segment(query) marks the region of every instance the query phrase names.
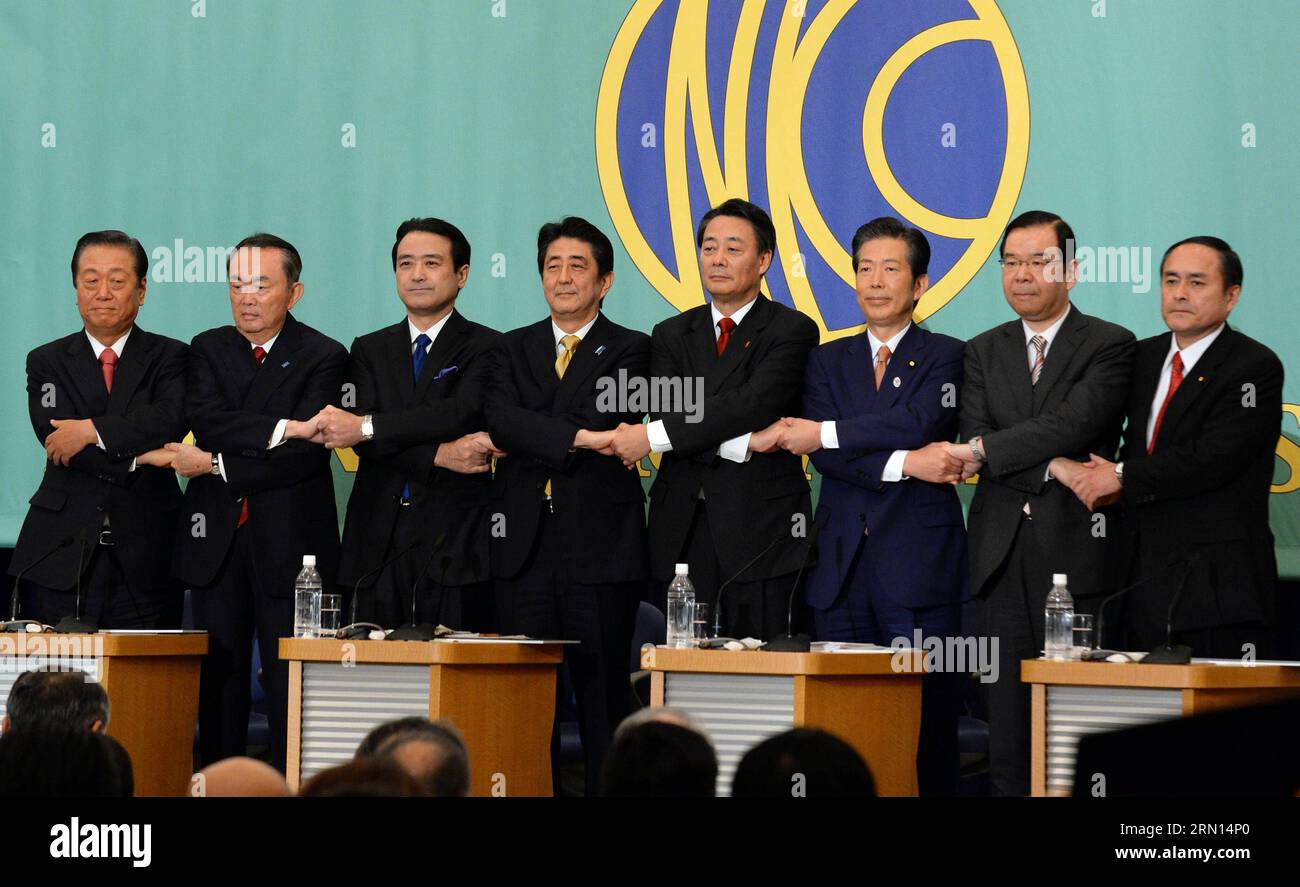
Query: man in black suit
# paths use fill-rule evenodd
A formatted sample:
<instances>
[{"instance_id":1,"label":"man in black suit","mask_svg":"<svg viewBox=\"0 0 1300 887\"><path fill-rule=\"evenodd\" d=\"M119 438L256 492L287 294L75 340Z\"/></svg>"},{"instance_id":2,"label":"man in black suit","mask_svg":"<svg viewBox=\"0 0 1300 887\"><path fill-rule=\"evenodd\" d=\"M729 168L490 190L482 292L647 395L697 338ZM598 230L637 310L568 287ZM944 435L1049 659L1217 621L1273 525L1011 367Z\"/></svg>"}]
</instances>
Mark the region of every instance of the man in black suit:
<instances>
[{"instance_id":1,"label":"man in black suit","mask_svg":"<svg viewBox=\"0 0 1300 887\"><path fill-rule=\"evenodd\" d=\"M650 424L619 427L613 446L626 463L637 463L652 451L663 454L652 489L649 519L650 561L658 605L663 609L675 563L688 563L697 601L717 607L719 586L731 579L721 604L720 624L723 635L769 639L786 632L791 579L806 555L810 493L799 455L779 450L780 418L799 414L806 361L820 334L814 322L804 315L760 295L761 282L775 251L775 229L766 212L748 201L733 198L706 213L696 232L701 276L712 301L657 324L653 331L652 377L683 380L687 387L702 379L703 401L693 413L680 404L661 405Z\"/></svg>"},{"instance_id":2,"label":"man in black suit","mask_svg":"<svg viewBox=\"0 0 1300 887\"><path fill-rule=\"evenodd\" d=\"M1023 795L1029 792L1029 691L1020 680L1020 661L1039 656L1044 646L1046 598L1054 573L1066 573L1076 612L1092 612L1103 588L1112 535L1076 498L1067 484L1091 453L1115 453L1132 365L1134 337L1127 329L1084 314L1070 304L1069 294L1076 281L1072 230L1058 215L1030 210L1009 222L1000 245L1004 297L1020 318L984 332L967 343L960 406L960 429L965 443L948 445L952 454L965 462L964 475L980 474L968 519L971 593L976 596L979 633L997 641L998 679L987 686L990 727L990 775L994 794Z\"/></svg>"},{"instance_id":3,"label":"man in black suit","mask_svg":"<svg viewBox=\"0 0 1300 887\"><path fill-rule=\"evenodd\" d=\"M613 248L608 238L585 219L570 217L542 226L538 238L538 265L550 317L504 335L490 379L486 418L493 447L509 453L498 460L492 483L492 513L489 527L493 574L498 581L498 602L507 631L581 642L565 653L576 697L584 755L587 794L595 794L614 730L628 709L630 647L636 609L643 594L646 571L644 494L637 471L628 471L608 447L619 422L639 422L644 414L630 409L616 390L622 379L645 379L650 365L650 337L610 322L600 309L613 281ZM552 761L556 762L558 732L553 734Z\"/></svg>"},{"instance_id":4,"label":"man in black suit","mask_svg":"<svg viewBox=\"0 0 1300 887\"><path fill-rule=\"evenodd\" d=\"M1163 318L1170 331L1138 342L1124 443L1118 464L1094 454L1072 486L1088 508L1123 498L1127 584L1137 583L1126 602L1129 649L1146 650L1165 643L1170 606L1181 584L1184 588L1173 613L1173 642L1189 645L1194 656L1222 658L1271 658L1275 644L1277 571L1268 502L1280 425L1284 369L1274 351L1228 326L1227 318L1239 300L1243 275L1241 258L1219 237L1199 236L1180 241L1164 253L1161 268Z\"/></svg>"},{"instance_id":5,"label":"man in black suit","mask_svg":"<svg viewBox=\"0 0 1300 887\"><path fill-rule=\"evenodd\" d=\"M407 311L403 321L354 340L348 378L353 387L350 412L330 405L317 417L326 447L353 447L361 460L347 507L338 579L350 591L363 578L358 619L391 627L411 621L411 592L419 584L415 621L488 632L494 627L486 526L491 458L482 411L491 356L500 334L465 319L454 307L470 271L470 245L460 229L439 218L413 218L398 227L392 253L398 295Z\"/></svg>"},{"instance_id":6,"label":"man in black suit","mask_svg":"<svg viewBox=\"0 0 1300 887\"><path fill-rule=\"evenodd\" d=\"M83 330L35 349L27 357L27 385L31 423L47 454L45 471L21 530L10 567L13 575L29 569L25 576L37 586L38 613L30 614L50 624L74 614L79 576L86 622L104 628L179 628L182 596L171 574L171 544L182 499L164 444L184 433L183 405L186 346L181 342L147 332L134 324L146 293L148 258L139 241L118 230L84 234L73 251L72 274Z\"/></svg>"},{"instance_id":7,"label":"man in black suit","mask_svg":"<svg viewBox=\"0 0 1300 887\"><path fill-rule=\"evenodd\" d=\"M313 419L328 404L338 402L348 357L342 345L294 319L289 311L303 295L300 255L292 245L275 235L255 234L240 241L229 261L229 288L234 324L203 332L192 341L186 387L186 410L196 444L168 443L176 471L189 479L177 551L179 577L192 588L195 624L209 632L209 651L200 670L200 755L203 765L245 752L250 690L251 645L256 630L269 704L273 764L284 769L287 749L288 667L278 657L278 639L292 635L295 579L306 555L313 555L326 588L335 580L338 555L338 528L329 452Z\"/></svg>"}]
</instances>

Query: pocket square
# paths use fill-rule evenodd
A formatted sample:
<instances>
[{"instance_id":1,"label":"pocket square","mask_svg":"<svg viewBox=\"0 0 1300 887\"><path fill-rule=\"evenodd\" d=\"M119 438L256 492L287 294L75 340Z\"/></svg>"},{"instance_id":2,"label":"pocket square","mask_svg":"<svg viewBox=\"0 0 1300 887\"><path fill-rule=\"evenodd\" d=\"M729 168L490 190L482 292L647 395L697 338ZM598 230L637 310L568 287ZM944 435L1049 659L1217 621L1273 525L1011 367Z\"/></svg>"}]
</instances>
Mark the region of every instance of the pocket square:
<instances>
[{"instance_id":1,"label":"pocket square","mask_svg":"<svg viewBox=\"0 0 1300 887\"><path fill-rule=\"evenodd\" d=\"M458 366L454 365L441 369L434 378L435 381L454 374L458 372Z\"/></svg>"}]
</instances>

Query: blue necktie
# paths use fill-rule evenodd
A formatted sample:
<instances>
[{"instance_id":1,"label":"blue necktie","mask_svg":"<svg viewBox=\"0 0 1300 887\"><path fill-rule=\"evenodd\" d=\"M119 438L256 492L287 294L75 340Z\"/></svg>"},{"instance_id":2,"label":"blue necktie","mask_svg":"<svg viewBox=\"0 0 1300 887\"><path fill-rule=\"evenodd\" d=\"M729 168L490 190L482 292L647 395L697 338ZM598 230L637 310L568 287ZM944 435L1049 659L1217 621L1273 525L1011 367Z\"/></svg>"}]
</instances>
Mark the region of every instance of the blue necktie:
<instances>
[{"instance_id":1,"label":"blue necktie","mask_svg":"<svg viewBox=\"0 0 1300 887\"><path fill-rule=\"evenodd\" d=\"M412 367L414 380L418 383L421 372L427 358L427 350L432 342L428 335L421 333L414 341L414 348L412 354ZM410 487L407 483L403 488L402 497L405 501L410 499Z\"/></svg>"}]
</instances>

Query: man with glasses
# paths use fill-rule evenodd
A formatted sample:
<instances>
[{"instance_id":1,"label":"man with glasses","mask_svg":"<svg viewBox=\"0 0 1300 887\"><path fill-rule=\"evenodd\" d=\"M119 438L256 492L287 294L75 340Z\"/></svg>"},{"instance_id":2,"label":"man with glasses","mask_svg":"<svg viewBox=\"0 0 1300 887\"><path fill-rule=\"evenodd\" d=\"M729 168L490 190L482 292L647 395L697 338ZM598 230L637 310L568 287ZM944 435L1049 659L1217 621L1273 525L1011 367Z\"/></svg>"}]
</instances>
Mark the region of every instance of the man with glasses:
<instances>
[{"instance_id":1,"label":"man with glasses","mask_svg":"<svg viewBox=\"0 0 1300 887\"><path fill-rule=\"evenodd\" d=\"M1029 789L1029 689L1020 680L1020 660L1038 657L1044 647L1045 603L1054 573L1067 573L1076 612L1092 612L1101 589L1111 541L1104 516L1099 521L1074 495L1069 485L1093 453L1111 458L1116 451L1127 397L1136 339L1130 331L1081 312L1069 302L1076 279L1072 229L1056 214L1031 210L1009 222L1000 245L1004 298L1019 317L983 333L967 343L959 419L963 443L949 445L950 453L964 462L964 475L980 475L968 518L971 593L976 597L979 634L997 639L998 680L988 686L991 782L995 795L1025 795Z\"/></svg>"}]
</instances>

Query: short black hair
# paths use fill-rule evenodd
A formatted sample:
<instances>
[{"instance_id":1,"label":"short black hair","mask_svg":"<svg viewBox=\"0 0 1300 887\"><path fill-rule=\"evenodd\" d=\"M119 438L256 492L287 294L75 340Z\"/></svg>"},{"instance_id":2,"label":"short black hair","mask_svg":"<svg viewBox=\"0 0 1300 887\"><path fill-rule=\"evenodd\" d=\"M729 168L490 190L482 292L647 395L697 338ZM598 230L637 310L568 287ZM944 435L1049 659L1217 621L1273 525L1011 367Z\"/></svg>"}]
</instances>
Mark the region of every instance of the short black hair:
<instances>
[{"instance_id":1,"label":"short black hair","mask_svg":"<svg viewBox=\"0 0 1300 887\"><path fill-rule=\"evenodd\" d=\"M353 760L320 772L306 782L298 793L300 797L427 797L427 789L393 760L381 757L369 757Z\"/></svg>"},{"instance_id":2,"label":"short black hair","mask_svg":"<svg viewBox=\"0 0 1300 887\"><path fill-rule=\"evenodd\" d=\"M724 216L740 218L749 222L754 230L760 252L776 252L776 234L774 225L767 212L755 204L739 198L732 198L711 209L703 216L697 228L696 237L697 248L701 248L706 227L715 217Z\"/></svg>"},{"instance_id":3,"label":"short black hair","mask_svg":"<svg viewBox=\"0 0 1300 887\"><path fill-rule=\"evenodd\" d=\"M39 670L24 672L18 676L11 687L6 704L6 712L12 730L41 726L58 726L86 730L98 719L104 727L108 724L111 712L110 700L103 686L78 670L59 671Z\"/></svg>"},{"instance_id":4,"label":"short black hair","mask_svg":"<svg viewBox=\"0 0 1300 887\"><path fill-rule=\"evenodd\" d=\"M1058 246L1061 252L1063 260L1072 251L1068 246L1070 242L1075 242L1075 236L1071 227L1060 216L1050 212L1037 210L1031 210L1021 214L1009 222L1003 232L999 248L999 257L1004 256L1007 236L1012 230L1048 225L1052 226L1057 238Z\"/></svg>"},{"instance_id":5,"label":"short black hair","mask_svg":"<svg viewBox=\"0 0 1300 887\"><path fill-rule=\"evenodd\" d=\"M410 233L418 231L446 237L450 242L453 269L458 271L462 267L470 263L471 247L463 232L456 226L444 220L432 217L407 219L398 227L392 249L392 263L395 271L399 245L403 238Z\"/></svg>"},{"instance_id":6,"label":"short black hair","mask_svg":"<svg viewBox=\"0 0 1300 887\"><path fill-rule=\"evenodd\" d=\"M93 246L119 246L127 248L132 252L134 261L134 271L137 277L143 280L148 274L148 256L139 240L120 230L111 229L83 234L76 244L71 262L71 271L74 284L77 276L80 256L84 249Z\"/></svg>"},{"instance_id":7,"label":"short black hair","mask_svg":"<svg viewBox=\"0 0 1300 887\"><path fill-rule=\"evenodd\" d=\"M607 797L681 798L714 796L718 768L714 749L707 739L698 731L667 722L650 721L630 727L620 733L606 755L602 776L602 794Z\"/></svg>"},{"instance_id":8,"label":"short black hair","mask_svg":"<svg viewBox=\"0 0 1300 887\"><path fill-rule=\"evenodd\" d=\"M588 243L591 248L601 279L613 271L613 247L608 237L593 224L581 217L567 216L559 221L546 223L539 229L537 259L539 274L543 273L547 250L554 241L563 238L572 238Z\"/></svg>"},{"instance_id":9,"label":"short black hair","mask_svg":"<svg viewBox=\"0 0 1300 887\"><path fill-rule=\"evenodd\" d=\"M931 253L927 238L919 229L906 225L896 217L884 216L869 221L858 228L853 237L851 252L854 273L856 273L859 251L862 245L870 241L883 238L903 240L907 246L908 263L914 280L928 273L928 264Z\"/></svg>"},{"instance_id":10,"label":"short black hair","mask_svg":"<svg viewBox=\"0 0 1300 887\"><path fill-rule=\"evenodd\" d=\"M468 751L460 734L448 721L430 721L426 719L418 728L406 729L389 736L378 748L375 757L393 757L397 750L410 743L427 743L438 749L440 757L436 767L430 772L418 777L433 797L466 797L470 788L470 768Z\"/></svg>"},{"instance_id":11,"label":"short black hair","mask_svg":"<svg viewBox=\"0 0 1300 887\"><path fill-rule=\"evenodd\" d=\"M736 771L732 786L732 797L794 797L796 788L801 788L805 797L874 797L876 793L874 781L867 764L853 747L826 731L809 728L797 728L769 738L746 753Z\"/></svg>"},{"instance_id":12,"label":"short black hair","mask_svg":"<svg viewBox=\"0 0 1300 887\"><path fill-rule=\"evenodd\" d=\"M231 254L231 259L242 248L274 248L281 251L283 262L283 269L289 284L296 283L299 279L303 265L301 257L297 249L289 242L275 235L263 232L259 232L246 237L235 246Z\"/></svg>"},{"instance_id":13,"label":"short black hair","mask_svg":"<svg viewBox=\"0 0 1300 887\"><path fill-rule=\"evenodd\" d=\"M0 737L0 798L120 798L133 796L133 770L128 752L115 740L104 734L76 728L39 725L10 730Z\"/></svg>"},{"instance_id":14,"label":"short black hair","mask_svg":"<svg viewBox=\"0 0 1300 887\"><path fill-rule=\"evenodd\" d=\"M1209 235L1199 235L1184 239L1170 246L1161 258L1160 270L1162 277L1166 261L1173 250L1181 246L1192 244L1205 246L1218 251L1225 290L1243 284L1244 270L1240 257L1227 242L1220 238Z\"/></svg>"},{"instance_id":15,"label":"short black hair","mask_svg":"<svg viewBox=\"0 0 1300 887\"><path fill-rule=\"evenodd\" d=\"M356 759L375 756L381 747L391 738L401 733L422 730L432 723L427 717L419 716L409 716L384 722L371 729L363 738L357 748L354 755Z\"/></svg>"}]
</instances>

